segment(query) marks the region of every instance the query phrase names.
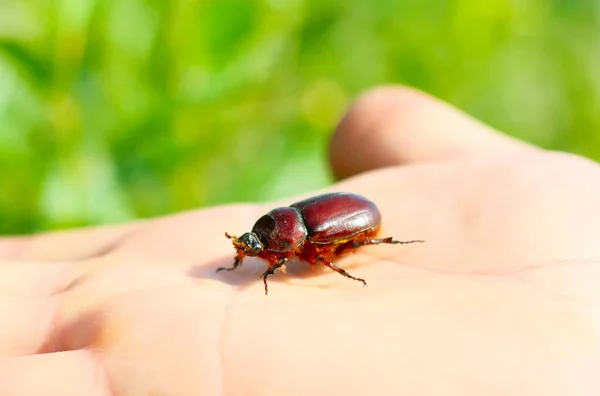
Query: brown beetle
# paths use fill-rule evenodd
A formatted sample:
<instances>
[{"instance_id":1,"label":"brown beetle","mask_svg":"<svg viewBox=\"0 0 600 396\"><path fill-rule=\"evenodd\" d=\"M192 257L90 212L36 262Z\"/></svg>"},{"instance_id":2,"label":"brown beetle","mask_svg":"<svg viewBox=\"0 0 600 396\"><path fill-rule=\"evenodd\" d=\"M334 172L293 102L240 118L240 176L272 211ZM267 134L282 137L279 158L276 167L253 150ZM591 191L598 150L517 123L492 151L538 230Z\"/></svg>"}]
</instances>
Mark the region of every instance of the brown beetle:
<instances>
[{"instance_id":1,"label":"brown beetle","mask_svg":"<svg viewBox=\"0 0 600 396\"><path fill-rule=\"evenodd\" d=\"M251 232L245 233L239 237L231 236L226 232L226 237L231 239L237 253L232 268L218 267L217 272L223 270L232 271L239 267L246 256L256 256L267 260L269 268L262 274L266 294L268 294L267 277L286 264L289 258L294 256L313 265L319 262L344 276L361 282L366 286L366 280L352 276L331 261L335 257L348 253L362 246L382 244L404 244L425 242L421 240L403 241L394 240L390 237L375 239L381 227L381 214L374 203L359 195L348 193L328 193L303 200L286 207L276 208L260 218L255 224Z\"/></svg>"}]
</instances>

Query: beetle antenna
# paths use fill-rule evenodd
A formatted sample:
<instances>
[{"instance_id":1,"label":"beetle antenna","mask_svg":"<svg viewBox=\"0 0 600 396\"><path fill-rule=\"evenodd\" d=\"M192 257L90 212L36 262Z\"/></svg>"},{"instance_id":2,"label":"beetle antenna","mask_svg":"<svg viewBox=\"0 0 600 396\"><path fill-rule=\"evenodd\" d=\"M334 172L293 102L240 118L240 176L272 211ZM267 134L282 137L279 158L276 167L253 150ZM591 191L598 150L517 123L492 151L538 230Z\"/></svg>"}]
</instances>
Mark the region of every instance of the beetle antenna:
<instances>
[{"instance_id":1,"label":"beetle antenna","mask_svg":"<svg viewBox=\"0 0 600 396\"><path fill-rule=\"evenodd\" d=\"M229 239L236 239L236 238L235 236L231 236L229 233L225 232L225 236Z\"/></svg>"}]
</instances>

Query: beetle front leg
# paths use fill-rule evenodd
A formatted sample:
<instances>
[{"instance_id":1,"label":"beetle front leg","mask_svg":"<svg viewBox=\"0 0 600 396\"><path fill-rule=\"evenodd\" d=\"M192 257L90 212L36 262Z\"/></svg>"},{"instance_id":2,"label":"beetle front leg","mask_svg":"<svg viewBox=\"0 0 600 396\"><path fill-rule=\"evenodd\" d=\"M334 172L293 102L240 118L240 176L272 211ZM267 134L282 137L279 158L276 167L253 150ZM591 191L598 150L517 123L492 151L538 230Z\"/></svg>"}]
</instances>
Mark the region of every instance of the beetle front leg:
<instances>
[{"instance_id":1,"label":"beetle front leg","mask_svg":"<svg viewBox=\"0 0 600 396\"><path fill-rule=\"evenodd\" d=\"M374 239L370 239L358 242L354 242L352 246L355 250L356 249L362 246L372 245L385 244L405 244L420 243L424 243L424 240L419 240L403 241L393 240L393 237L388 237L386 238Z\"/></svg>"},{"instance_id":2,"label":"beetle front leg","mask_svg":"<svg viewBox=\"0 0 600 396\"><path fill-rule=\"evenodd\" d=\"M345 277L358 281L363 283L363 287L368 285L364 279L355 277L346 272L344 269L338 267L332 262L328 260L321 256L318 256L316 260L322 263L326 266Z\"/></svg>"},{"instance_id":3,"label":"beetle front leg","mask_svg":"<svg viewBox=\"0 0 600 396\"><path fill-rule=\"evenodd\" d=\"M234 261L233 266L229 268L225 267L221 267L216 270L217 274L220 271L224 270L228 271L232 271L239 267L242 263L243 259L242 257L236 256L235 260Z\"/></svg>"},{"instance_id":4,"label":"beetle front leg","mask_svg":"<svg viewBox=\"0 0 600 396\"><path fill-rule=\"evenodd\" d=\"M284 257L285 258L281 258L274 264L269 266L269 267L261 276L263 279L265 290L265 295L268 295L268 291L267 278L269 275L273 275L276 270L281 267L284 266L288 259Z\"/></svg>"}]
</instances>

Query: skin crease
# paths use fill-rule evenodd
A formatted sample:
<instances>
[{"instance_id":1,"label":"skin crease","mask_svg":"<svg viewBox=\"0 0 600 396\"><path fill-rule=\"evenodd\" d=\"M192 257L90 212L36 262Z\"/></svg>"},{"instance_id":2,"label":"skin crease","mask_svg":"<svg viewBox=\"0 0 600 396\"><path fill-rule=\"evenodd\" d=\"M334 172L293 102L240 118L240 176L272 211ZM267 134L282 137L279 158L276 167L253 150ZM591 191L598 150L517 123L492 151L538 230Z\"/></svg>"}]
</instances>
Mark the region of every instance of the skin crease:
<instances>
[{"instance_id":1,"label":"skin crease","mask_svg":"<svg viewBox=\"0 0 600 396\"><path fill-rule=\"evenodd\" d=\"M231 264L235 252L223 232L242 234L266 211L324 191L315 192L266 205L228 205L123 225L52 233L30 237L0 238L0 395L292 395L327 394L354 395L597 395L600 391L600 287L600 167L595 163L573 155L543 151L498 133L423 93L400 87L383 87L367 92L356 101L338 127L331 144L332 171L343 180L326 191L352 191L375 201L383 214L383 235L401 239L426 239L424 244L367 247L337 262L351 274L368 280L368 288L321 267L313 270L300 263L288 265L288 277L278 273L270 278L270 295L265 298L260 275L265 267L259 260L248 259L238 271L214 274L217 267Z\"/></svg>"}]
</instances>

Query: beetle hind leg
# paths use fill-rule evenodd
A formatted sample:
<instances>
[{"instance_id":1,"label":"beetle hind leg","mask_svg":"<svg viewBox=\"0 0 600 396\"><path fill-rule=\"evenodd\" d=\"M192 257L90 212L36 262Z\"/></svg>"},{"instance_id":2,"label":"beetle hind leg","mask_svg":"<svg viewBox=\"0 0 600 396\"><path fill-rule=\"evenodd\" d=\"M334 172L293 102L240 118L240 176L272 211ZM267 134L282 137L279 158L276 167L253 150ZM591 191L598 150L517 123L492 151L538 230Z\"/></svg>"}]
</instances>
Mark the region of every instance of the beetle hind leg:
<instances>
[{"instance_id":1,"label":"beetle hind leg","mask_svg":"<svg viewBox=\"0 0 600 396\"><path fill-rule=\"evenodd\" d=\"M405 244L420 243L424 243L424 240L420 240L402 241L394 240L393 237L386 237L388 238L373 239L369 239L362 241L353 243L353 248L356 249L362 246L372 245L385 244Z\"/></svg>"},{"instance_id":2,"label":"beetle hind leg","mask_svg":"<svg viewBox=\"0 0 600 396\"><path fill-rule=\"evenodd\" d=\"M361 278L355 277L351 275L343 269L338 267L332 262L322 257L317 257L317 261L321 262L322 263L329 268L345 277L361 282L364 286L368 286L365 280Z\"/></svg>"}]
</instances>

